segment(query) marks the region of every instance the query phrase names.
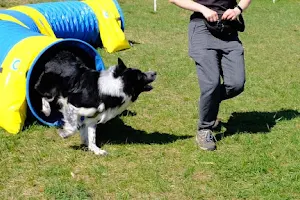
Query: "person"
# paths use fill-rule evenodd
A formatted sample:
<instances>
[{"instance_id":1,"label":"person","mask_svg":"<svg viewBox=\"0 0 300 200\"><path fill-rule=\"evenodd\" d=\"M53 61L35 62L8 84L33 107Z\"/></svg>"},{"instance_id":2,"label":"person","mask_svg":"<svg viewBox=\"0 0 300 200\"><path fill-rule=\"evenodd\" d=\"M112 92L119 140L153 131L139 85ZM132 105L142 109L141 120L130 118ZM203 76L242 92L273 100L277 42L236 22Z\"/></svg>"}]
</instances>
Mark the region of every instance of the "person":
<instances>
[{"instance_id":1,"label":"person","mask_svg":"<svg viewBox=\"0 0 300 200\"><path fill-rule=\"evenodd\" d=\"M216 150L215 138L213 135L213 129L218 126L219 122L217 118L221 101L232 98L242 93L244 89L245 79L244 48L238 36L238 29L234 29L234 31L228 32L222 30L216 31L220 34L218 34L210 28L220 24L225 27L223 22L235 22L241 17L241 13L247 9L252 0L240 0L237 4L236 0L169 0L169 2L174 4L179 7L192 11L194 11L190 18L188 33L189 45L189 55L195 62L199 85L201 91L199 105L199 115L198 130L196 136L196 140L199 147L204 150Z\"/></svg>"}]
</instances>

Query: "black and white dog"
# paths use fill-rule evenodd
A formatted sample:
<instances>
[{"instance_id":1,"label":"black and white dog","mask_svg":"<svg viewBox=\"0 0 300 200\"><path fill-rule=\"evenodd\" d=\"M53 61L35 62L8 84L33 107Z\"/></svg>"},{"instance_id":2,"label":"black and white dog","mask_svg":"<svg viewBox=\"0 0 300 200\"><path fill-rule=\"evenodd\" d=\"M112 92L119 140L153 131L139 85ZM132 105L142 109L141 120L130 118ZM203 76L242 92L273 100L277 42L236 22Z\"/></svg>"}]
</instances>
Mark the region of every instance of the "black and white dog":
<instances>
[{"instance_id":1,"label":"black and white dog","mask_svg":"<svg viewBox=\"0 0 300 200\"><path fill-rule=\"evenodd\" d=\"M62 50L56 54L53 58L45 64L45 69L39 77L34 88L42 97L42 112L48 117L51 112L51 108L49 102L56 101L60 104L64 124L62 129L59 130L59 134L63 139L75 134L79 129L82 143L97 155L107 155L106 151L99 148L96 144L96 127L98 123L105 123L120 114L132 103L137 100L138 96L143 92L149 91L153 88L150 84L156 79L156 72L152 71L147 72L143 72L138 69L131 68L127 68L121 59L118 57L118 64L102 71L97 71L87 67L83 61L77 56L71 52Z\"/></svg>"}]
</instances>

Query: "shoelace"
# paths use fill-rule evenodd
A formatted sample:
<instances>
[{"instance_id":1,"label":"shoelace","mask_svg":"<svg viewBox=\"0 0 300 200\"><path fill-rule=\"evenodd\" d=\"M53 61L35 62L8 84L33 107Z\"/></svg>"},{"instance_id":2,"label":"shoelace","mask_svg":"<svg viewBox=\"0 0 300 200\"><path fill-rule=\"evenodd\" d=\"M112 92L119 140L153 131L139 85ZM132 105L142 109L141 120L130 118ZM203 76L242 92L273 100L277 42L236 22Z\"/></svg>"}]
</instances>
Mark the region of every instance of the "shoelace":
<instances>
[{"instance_id":1,"label":"shoelace","mask_svg":"<svg viewBox=\"0 0 300 200\"><path fill-rule=\"evenodd\" d=\"M204 130L206 131L203 131L205 135L204 136L206 141L208 142L212 142L216 141L216 139L214 135L210 133L212 132L208 130Z\"/></svg>"}]
</instances>

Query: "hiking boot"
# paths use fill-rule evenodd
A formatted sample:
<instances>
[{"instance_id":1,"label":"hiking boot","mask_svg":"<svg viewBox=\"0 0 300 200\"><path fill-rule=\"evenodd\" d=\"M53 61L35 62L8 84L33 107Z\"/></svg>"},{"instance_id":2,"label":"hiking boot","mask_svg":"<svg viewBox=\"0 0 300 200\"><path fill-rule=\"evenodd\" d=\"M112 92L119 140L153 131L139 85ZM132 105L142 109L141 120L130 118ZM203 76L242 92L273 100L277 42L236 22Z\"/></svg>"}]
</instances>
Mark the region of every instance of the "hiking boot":
<instances>
[{"instance_id":1,"label":"hiking boot","mask_svg":"<svg viewBox=\"0 0 300 200\"><path fill-rule=\"evenodd\" d=\"M211 130L207 129L203 129L198 131L196 137L196 141L199 147L204 150L211 151L215 150L216 148L215 139L213 135Z\"/></svg>"}]
</instances>

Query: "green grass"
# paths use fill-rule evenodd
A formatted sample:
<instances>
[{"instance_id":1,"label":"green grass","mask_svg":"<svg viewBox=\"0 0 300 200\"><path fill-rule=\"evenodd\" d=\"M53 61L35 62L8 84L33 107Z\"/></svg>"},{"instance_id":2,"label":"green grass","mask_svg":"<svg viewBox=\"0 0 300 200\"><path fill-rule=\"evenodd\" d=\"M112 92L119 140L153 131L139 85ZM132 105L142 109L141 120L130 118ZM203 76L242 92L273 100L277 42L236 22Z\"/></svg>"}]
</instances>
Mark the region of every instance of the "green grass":
<instances>
[{"instance_id":1,"label":"green grass","mask_svg":"<svg viewBox=\"0 0 300 200\"><path fill-rule=\"evenodd\" d=\"M174 6L165 1L158 1L158 12L153 13L153 0L118 0L125 14L127 39L137 42L131 49L112 54L99 50L107 67L114 64L119 56L130 66L146 70L150 69L158 71L158 78L154 85L155 89L151 93L142 94L136 103L130 108L128 113L100 128L103 132L99 139L110 154L106 157L98 157L80 147L79 136L64 140L60 139L55 129L35 124L19 134L11 135L2 131L0 135L0 199L273 199L300 199L300 117L300 83L299 79L300 53L299 39L300 35L299 15L300 11L300 2L293 0L277 1L274 5L271 0L254 1L244 15L246 22L246 32L240 35L245 51L247 78L245 92L236 98L222 103L219 115L226 124L218 135L217 152L202 152L196 147L194 137L198 118L197 105L199 91L194 64L187 54L187 29L189 13Z\"/></svg>"}]
</instances>

